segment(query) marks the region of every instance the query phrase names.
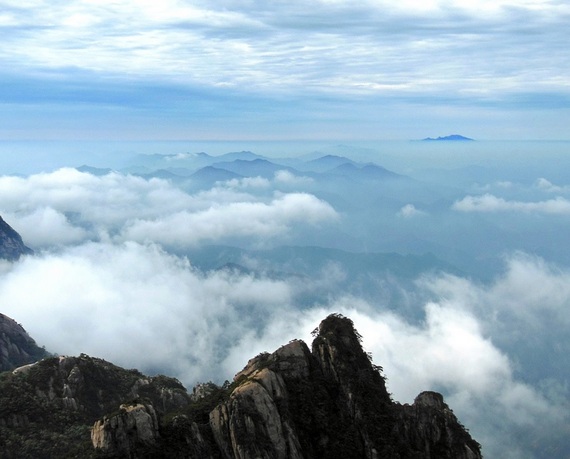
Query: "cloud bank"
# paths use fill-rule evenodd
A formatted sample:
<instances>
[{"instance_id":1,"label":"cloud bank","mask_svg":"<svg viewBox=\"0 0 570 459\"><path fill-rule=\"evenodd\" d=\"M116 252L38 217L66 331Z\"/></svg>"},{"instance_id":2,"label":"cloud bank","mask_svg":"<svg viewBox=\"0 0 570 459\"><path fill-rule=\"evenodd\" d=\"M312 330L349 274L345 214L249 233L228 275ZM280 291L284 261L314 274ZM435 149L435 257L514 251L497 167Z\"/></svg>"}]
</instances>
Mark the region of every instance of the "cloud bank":
<instances>
[{"instance_id":1,"label":"cloud bank","mask_svg":"<svg viewBox=\"0 0 570 459\"><path fill-rule=\"evenodd\" d=\"M228 238L257 238L265 240L278 235L284 236L295 226L317 226L323 222L335 221L339 216L330 205L310 194L297 192L286 193L252 194L248 190L266 189L271 183L263 178L249 178L222 183L210 190L191 195L163 180L155 179L146 180L135 176L112 173L99 177L73 169L66 168L50 173L35 174L27 178L0 176L0 211L22 235L29 245L38 249L90 240L104 240L152 242L183 248L203 242L219 242Z\"/></svg>"},{"instance_id":2,"label":"cloud bank","mask_svg":"<svg viewBox=\"0 0 570 459\"><path fill-rule=\"evenodd\" d=\"M374 361L384 367L394 399L409 403L422 390L439 390L483 446L488 457L535 457L533 446L520 439L526 436L561 443L568 420L567 388L555 382L555 375L544 372L541 380L526 382L519 378L517 366L526 365L525 357L517 352L518 339L541 324L549 328L551 336L563 336L570 320L569 273L548 265L544 261L520 255L508 261L505 273L488 288L459 277L441 275L423 278L418 285L425 299L417 305L425 315L420 322L354 297L331 298L302 309L296 304L299 286L289 281L275 280L228 271L199 272L193 269L190 261L166 253L153 244L97 242L84 244L37 257L29 257L4 269L0 282L3 312L21 322L38 343L57 353L74 355L82 352L149 373L161 372L178 377L187 385L210 379L220 382L231 377L256 353L273 350L295 337L310 342L310 332L328 313L339 312L353 319L364 340L364 348L373 353ZM548 310L557 318L551 322L542 318ZM532 296L529 278L540 287Z\"/></svg>"}]
</instances>

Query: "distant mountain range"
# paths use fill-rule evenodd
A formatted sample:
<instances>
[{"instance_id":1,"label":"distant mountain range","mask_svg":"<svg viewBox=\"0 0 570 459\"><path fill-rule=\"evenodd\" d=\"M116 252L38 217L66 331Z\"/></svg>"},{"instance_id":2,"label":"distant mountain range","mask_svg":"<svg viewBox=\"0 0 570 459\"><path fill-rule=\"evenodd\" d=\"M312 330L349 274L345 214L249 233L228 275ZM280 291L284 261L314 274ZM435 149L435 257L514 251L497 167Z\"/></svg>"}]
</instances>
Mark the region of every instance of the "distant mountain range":
<instances>
[{"instance_id":1,"label":"distant mountain range","mask_svg":"<svg viewBox=\"0 0 570 459\"><path fill-rule=\"evenodd\" d=\"M161 178L185 180L189 177L203 181L210 176L216 179L223 178L221 174L215 171L224 170L242 177L252 177L259 176L271 179L277 171L286 170L297 176L307 174L331 174L356 178L373 178L402 177L397 174L373 163L359 163L343 156L331 155L324 155L315 159L308 160L285 158L269 158L246 151L214 156L204 153L169 155L139 155L133 160L133 164L120 172L138 175L148 178L155 177ZM82 165L78 170L98 175L107 171Z\"/></svg>"}]
</instances>

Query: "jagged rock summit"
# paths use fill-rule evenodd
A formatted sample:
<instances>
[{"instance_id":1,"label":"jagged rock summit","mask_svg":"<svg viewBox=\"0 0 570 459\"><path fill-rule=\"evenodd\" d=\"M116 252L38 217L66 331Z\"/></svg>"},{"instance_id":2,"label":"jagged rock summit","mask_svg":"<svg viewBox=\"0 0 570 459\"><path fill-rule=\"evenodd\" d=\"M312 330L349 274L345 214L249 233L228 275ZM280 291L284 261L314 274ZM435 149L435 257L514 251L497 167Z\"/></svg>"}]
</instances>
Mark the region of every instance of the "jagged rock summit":
<instances>
[{"instance_id":1,"label":"jagged rock summit","mask_svg":"<svg viewBox=\"0 0 570 459\"><path fill-rule=\"evenodd\" d=\"M0 215L0 259L5 259L11 261L18 260L22 255L34 253L33 251L24 244L21 237L9 224L5 222Z\"/></svg>"},{"instance_id":2,"label":"jagged rock summit","mask_svg":"<svg viewBox=\"0 0 570 459\"><path fill-rule=\"evenodd\" d=\"M219 404L209 415L210 427L224 458L334 458L433 458L476 459L481 457L479 444L472 439L443 400L441 394L426 392L419 395L413 405L401 405L392 401L379 367L372 364L369 355L362 350L360 338L350 319L337 315L331 315L316 329L311 351L303 341L294 341L270 354L263 354L251 360L243 371L237 374L234 383L236 387L227 400Z\"/></svg>"},{"instance_id":3,"label":"jagged rock summit","mask_svg":"<svg viewBox=\"0 0 570 459\"><path fill-rule=\"evenodd\" d=\"M370 355L363 351L360 338L349 318L334 314L325 319L315 331L311 350L303 341L294 340L271 353L263 353L255 357L229 382L220 387L212 383L201 384L189 396L176 380L164 377L147 378L134 370L123 370L107 362L85 356L45 360L35 365L0 377L0 450L6 451L6 457L31 457L20 453L26 447L34 451L44 451L43 457L174 458L273 459L361 458L374 459L481 459L480 446L463 427L438 393L422 392L411 406L395 403L387 391L382 369L372 364ZM45 453L55 449L53 439L57 439L57 456ZM36 439L35 445L28 445L30 437Z\"/></svg>"}]
</instances>

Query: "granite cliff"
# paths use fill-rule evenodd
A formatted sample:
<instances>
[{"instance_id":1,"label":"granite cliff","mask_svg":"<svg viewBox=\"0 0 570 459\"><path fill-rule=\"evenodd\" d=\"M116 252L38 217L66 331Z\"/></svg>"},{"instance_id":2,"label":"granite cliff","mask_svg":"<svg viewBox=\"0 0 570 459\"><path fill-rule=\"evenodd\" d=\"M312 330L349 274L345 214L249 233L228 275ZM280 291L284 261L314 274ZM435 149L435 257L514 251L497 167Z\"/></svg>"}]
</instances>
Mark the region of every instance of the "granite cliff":
<instances>
[{"instance_id":1,"label":"granite cliff","mask_svg":"<svg viewBox=\"0 0 570 459\"><path fill-rule=\"evenodd\" d=\"M0 215L0 259L12 261L18 260L22 255L34 253L33 251L25 245L21 237L10 225L5 222Z\"/></svg>"},{"instance_id":2,"label":"granite cliff","mask_svg":"<svg viewBox=\"0 0 570 459\"><path fill-rule=\"evenodd\" d=\"M293 341L269 355L262 355L250 361L244 370L235 376L236 387L227 400L217 406L210 414L209 423L223 458L418 458L440 458L473 459L481 457L479 444L473 440L444 402L440 394L426 392L419 395L412 406L392 402L379 367L373 365L361 346L359 336L349 319L333 314L323 321L316 331L311 351L302 341Z\"/></svg>"},{"instance_id":3,"label":"granite cliff","mask_svg":"<svg viewBox=\"0 0 570 459\"><path fill-rule=\"evenodd\" d=\"M331 314L315 330L311 350L303 341L294 340L272 353L263 353L250 360L243 370L220 387L212 383L198 385L190 395L175 379L162 376L149 378L134 370L125 370L104 361L86 356L50 358L0 376L0 448L6 458L34 457L193 458L229 459L278 458L312 458L481 459L479 445L463 427L438 393L426 392L420 394L412 405L403 405L393 402L387 390L381 368L372 364L370 357L361 347L360 338L349 318Z\"/></svg>"}]
</instances>

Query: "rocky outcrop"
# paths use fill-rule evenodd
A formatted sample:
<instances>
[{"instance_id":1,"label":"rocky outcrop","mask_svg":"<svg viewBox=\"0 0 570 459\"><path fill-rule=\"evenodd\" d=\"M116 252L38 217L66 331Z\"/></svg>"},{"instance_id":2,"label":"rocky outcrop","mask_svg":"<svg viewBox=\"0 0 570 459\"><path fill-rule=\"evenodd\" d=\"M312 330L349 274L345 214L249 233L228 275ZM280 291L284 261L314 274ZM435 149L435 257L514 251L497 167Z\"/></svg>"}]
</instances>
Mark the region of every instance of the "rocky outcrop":
<instances>
[{"instance_id":1,"label":"rocky outcrop","mask_svg":"<svg viewBox=\"0 0 570 459\"><path fill-rule=\"evenodd\" d=\"M157 415L152 405L141 403L134 403L130 404L122 404L118 413L96 422L91 431L91 439L94 446L109 455L125 457L136 457L136 452L142 448L155 446L159 437L159 427Z\"/></svg>"},{"instance_id":2,"label":"rocky outcrop","mask_svg":"<svg viewBox=\"0 0 570 459\"><path fill-rule=\"evenodd\" d=\"M294 340L272 353L263 353L252 359L234 379L220 387L212 383L200 384L190 396L177 380L163 376L147 377L135 370L126 370L90 356L49 358L2 375L0 379L0 449L3 458L38 457L213 459L315 459L319 458L414 459L481 459L480 446L459 422L440 394L433 392L422 392L412 405L401 405L391 400L381 368L372 364L370 356L361 349L361 340L350 319L332 314L324 320L315 331L311 350L303 341Z\"/></svg>"},{"instance_id":3,"label":"rocky outcrop","mask_svg":"<svg viewBox=\"0 0 570 459\"><path fill-rule=\"evenodd\" d=\"M18 260L22 255L34 253L33 251L24 244L20 235L8 224L0 217L0 259L12 261Z\"/></svg>"},{"instance_id":4,"label":"rocky outcrop","mask_svg":"<svg viewBox=\"0 0 570 459\"><path fill-rule=\"evenodd\" d=\"M288 394L283 378L277 373L267 368L256 371L233 391L229 401L218 406L210 413L210 423L215 438L225 458L265 458L269 459L302 458L303 454L300 443L290 419L283 411L282 407L288 398Z\"/></svg>"},{"instance_id":5,"label":"rocky outcrop","mask_svg":"<svg viewBox=\"0 0 570 459\"><path fill-rule=\"evenodd\" d=\"M210 424L216 442L224 458L230 459L277 458L287 459L332 457L353 458L408 458L421 459L444 458L471 459L481 458L479 445L470 436L443 401L441 394L430 392L420 394L412 406L395 404L388 394L381 368L373 365L369 355L362 350L359 336L349 319L333 314L320 324L311 350L301 341L294 341L270 354L263 354L251 360L234 380L235 388L227 400L217 406L210 414Z\"/></svg>"},{"instance_id":6,"label":"rocky outcrop","mask_svg":"<svg viewBox=\"0 0 570 459\"><path fill-rule=\"evenodd\" d=\"M442 395L436 392L426 391L418 395L412 405L403 405L399 411L399 416L396 431L397 436L403 441L419 450L423 451L424 457L447 459L476 459L480 457L479 446L470 436L444 401Z\"/></svg>"},{"instance_id":7,"label":"rocky outcrop","mask_svg":"<svg viewBox=\"0 0 570 459\"><path fill-rule=\"evenodd\" d=\"M49 458L70 457L95 458L96 451L89 440L91 428L96 420L103 418L102 426L97 431L98 445L107 446L112 455L119 457L125 452L132 455L134 445L152 446L150 439L158 437L159 418L167 413L186 407L191 402L185 389L176 379L163 376L148 377L135 370L126 370L103 360L82 354L78 357L53 357L3 374L0 383L0 457L7 458L36 457Z\"/></svg>"},{"instance_id":8,"label":"rocky outcrop","mask_svg":"<svg viewBox=\"0 0 570 459\"><path fill-rule=\"evenodd\" d=\"M44 349L39 347L33 339L28 334L21 325L12 319L0 313L0 371L12 370L17 367L35 362L50 355Z\"/></svg>"}]
</instances>

